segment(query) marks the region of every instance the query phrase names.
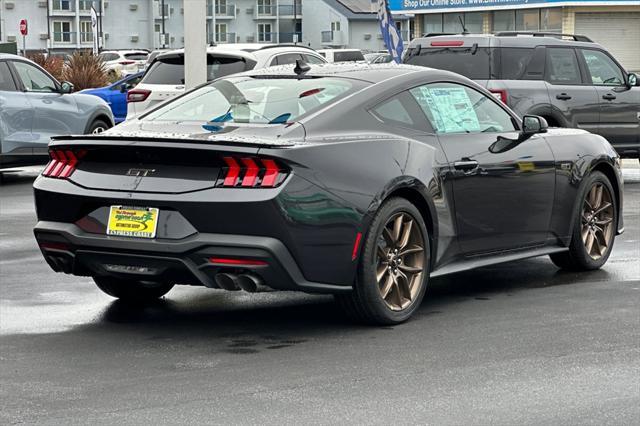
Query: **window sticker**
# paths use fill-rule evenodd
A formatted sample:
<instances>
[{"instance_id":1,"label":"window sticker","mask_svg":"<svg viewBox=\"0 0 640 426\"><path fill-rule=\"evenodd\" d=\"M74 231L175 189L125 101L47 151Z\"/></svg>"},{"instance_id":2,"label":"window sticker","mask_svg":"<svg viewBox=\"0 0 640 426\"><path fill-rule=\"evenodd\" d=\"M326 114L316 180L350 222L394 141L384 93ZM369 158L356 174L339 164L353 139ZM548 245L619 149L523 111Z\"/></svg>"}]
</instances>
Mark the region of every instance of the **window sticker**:
<instances>
[{"instance_id":1,"label":"window sticker","mask_svg":"<svg viewBox=\"0 0 640 426\"><path fill-rule=\"evenodd\" d=\"M423 105L428 105L432 114L433 124L437 133L445 133L476 132L480 131L480 125L472 103L464 87L432 88L425 86L419 88L419 93L414 92L418 102Z\"/></svg>"}]
</instances>

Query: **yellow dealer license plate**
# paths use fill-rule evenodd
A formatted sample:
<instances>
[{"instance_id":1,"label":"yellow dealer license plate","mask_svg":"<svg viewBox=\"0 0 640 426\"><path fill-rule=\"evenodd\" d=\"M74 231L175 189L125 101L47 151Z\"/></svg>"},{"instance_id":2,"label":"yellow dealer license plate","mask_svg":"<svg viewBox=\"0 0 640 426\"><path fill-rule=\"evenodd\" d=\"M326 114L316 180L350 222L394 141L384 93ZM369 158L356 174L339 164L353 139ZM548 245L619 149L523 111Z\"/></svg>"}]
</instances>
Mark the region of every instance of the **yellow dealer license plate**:
<instances>
[{"instance_id":1,"label":"yellow dealer license plate","mask_svg":"<svg viewBox=\"0 0 640 426\"><path fill-rule=\"evenodd\" d=\"M156 234L157 222L159 211L157 208L148 208L117 206L111 206L107 230L108 235L135 237L144 238L154 238Z\"/></svg>"}]
</instances>

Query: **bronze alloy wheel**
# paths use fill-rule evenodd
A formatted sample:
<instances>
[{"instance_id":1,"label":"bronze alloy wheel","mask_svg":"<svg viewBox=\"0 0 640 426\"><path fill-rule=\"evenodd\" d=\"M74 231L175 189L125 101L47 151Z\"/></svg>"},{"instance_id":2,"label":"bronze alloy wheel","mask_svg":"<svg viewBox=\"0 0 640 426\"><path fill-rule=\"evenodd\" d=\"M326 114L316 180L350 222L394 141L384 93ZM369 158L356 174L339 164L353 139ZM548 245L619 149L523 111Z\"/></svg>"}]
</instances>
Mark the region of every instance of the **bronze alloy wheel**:
<instances>
[{"instance_id":1,"label":"bronze alloy wheel","mask_svg":"<svg viewBox=\"0 0 640 426\"><path fill-rule=\"evenodd\" d=\"M612 196L607 187L600 182L595 182L587 194L584 201L581 216L581 236L587 253L592 259L597 260L606 254L611 243L613 232L614 209Z\"/></svg>"},{"instance_id":2,"label":"bronze alloy wheel","mask_svg":"<svg viewBox=\"0 0 640 426\"><path fill-rule=\"evenodd\" d=\"M401 212L391 217L385 225L377 243L376 253L376 276L379 292L386 305L392 310L397 311L403 310L410 306L419 294L423 283L423 272L425 259L423 234L415 222L412 216L407 213Z\"/></svg>"}]
</instances>

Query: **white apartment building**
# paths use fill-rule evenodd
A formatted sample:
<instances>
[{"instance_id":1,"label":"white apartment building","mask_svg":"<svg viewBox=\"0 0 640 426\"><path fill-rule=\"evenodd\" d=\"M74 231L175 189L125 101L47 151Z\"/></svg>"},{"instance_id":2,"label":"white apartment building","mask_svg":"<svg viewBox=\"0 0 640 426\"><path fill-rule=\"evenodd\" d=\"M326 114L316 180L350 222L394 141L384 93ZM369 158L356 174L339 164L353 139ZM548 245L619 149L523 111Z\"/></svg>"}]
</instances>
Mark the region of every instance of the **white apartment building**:
<instances>
[{"instance_id":1,"label":"white apartment building","mask_svg":"<svg viewBox=\"0 0 640 426\"><path fill-rule=\"evenodd\" d=\"M184 45L184 15L183 2L193 0L0 0L0 41L17 42L22 49L22 37L19 30L20 19L28 19L29 33L26 39L26 50L32 51L48 49L55 52L65 52L83 48L91 48L94 44L90 20L90 12L92 5L98 11L102 32L101 49L131 49L178 48ZM302 21L303 13L301 0L207 0L206 5L208 42L212 43L263 42L284 43L302 40Z\"/></svg>"}]
</instances>

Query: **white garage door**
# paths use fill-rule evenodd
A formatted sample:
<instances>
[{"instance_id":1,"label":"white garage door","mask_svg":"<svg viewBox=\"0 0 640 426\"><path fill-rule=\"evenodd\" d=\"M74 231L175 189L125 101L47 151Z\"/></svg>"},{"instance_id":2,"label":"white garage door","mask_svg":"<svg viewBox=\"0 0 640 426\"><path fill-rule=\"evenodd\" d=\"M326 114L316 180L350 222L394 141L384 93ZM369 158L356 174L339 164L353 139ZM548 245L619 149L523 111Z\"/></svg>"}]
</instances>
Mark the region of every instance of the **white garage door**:
<instances>
[{"instance_id":1,"label":"white garage door","mask_svg":"<svg viewBox=\"0 0 640 426\"><path fill-rule=\"evenodd\" d=\"M575 33L587 36L604 47L629 71L633 71L640 72L640 13L634 12L627 13L576 13L575 18Z\"/></svg>"}]
</instances>

